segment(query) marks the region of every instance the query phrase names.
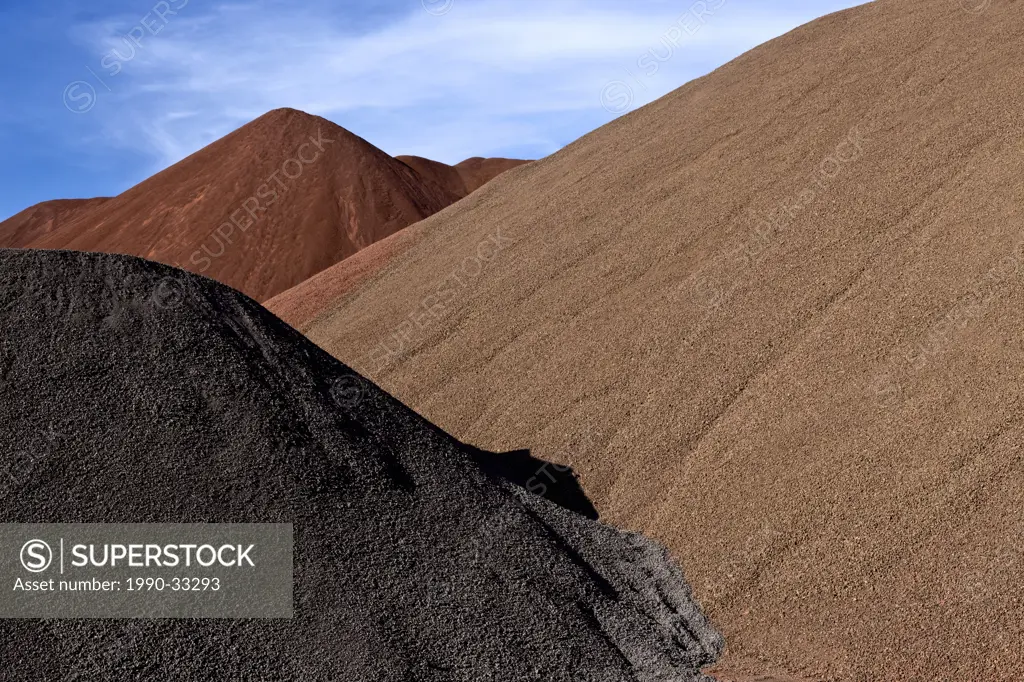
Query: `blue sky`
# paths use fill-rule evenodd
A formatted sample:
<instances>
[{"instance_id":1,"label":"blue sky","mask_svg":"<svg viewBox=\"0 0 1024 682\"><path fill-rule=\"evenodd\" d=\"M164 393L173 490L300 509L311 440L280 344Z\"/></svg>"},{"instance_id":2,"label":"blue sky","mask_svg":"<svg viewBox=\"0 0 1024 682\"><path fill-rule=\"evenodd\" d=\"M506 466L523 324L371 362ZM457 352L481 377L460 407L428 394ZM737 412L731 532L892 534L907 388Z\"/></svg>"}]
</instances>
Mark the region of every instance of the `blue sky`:
<instances>
[{"instance_id":1,"label":"blue sky","mask_svg":"<svg viewBox=\"0 0 1024 682\"><path fill-rule=\"evenodd\" d=\"M387 0L306 1L126 0L1 0L0 5L0 53L5 61L0 117L0 220L44 199L115 195L270 109L288 106L326 117L394 155L415 154L453 163L473 155L537 158L553 152L591 130L706 73L752 47L823 14L861 3L857 0Z\"/></svg>"}]
</instances>

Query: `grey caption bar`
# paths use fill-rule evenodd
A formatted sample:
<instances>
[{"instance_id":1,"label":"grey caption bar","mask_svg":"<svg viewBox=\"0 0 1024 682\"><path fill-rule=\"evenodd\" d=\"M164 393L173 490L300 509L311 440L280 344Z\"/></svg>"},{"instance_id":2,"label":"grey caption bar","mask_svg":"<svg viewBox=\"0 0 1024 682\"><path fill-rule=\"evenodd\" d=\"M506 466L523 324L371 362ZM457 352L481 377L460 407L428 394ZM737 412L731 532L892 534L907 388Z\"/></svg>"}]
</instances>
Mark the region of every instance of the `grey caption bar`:
<instances>
[{"instance_id":1,"label":"grey caption bar","mask_svg":"<svg viewBox=\"0 0 1024 682\"><path fill-rule=\"evenodd\" d=\"M0 524L0 618L292 618L293 612L293 524Z\"/></svg>"}]
</instances>

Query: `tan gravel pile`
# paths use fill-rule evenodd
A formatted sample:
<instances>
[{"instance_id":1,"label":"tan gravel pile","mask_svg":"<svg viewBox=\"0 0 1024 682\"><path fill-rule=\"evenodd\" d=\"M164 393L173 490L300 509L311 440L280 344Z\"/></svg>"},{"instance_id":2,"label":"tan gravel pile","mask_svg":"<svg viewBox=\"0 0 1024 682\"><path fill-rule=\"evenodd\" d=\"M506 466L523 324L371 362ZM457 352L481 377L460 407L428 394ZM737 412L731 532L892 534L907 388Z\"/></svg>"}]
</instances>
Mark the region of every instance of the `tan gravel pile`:
<instances>
[{"instance_id":1,"label":"tan gravel pile","mask_svg":"<svg viewBox=\"0 0 1024 682\"><path fill-rule=\"evenodd\" d=\"M406 230L395 249L385 240L332 272L339 289L316 292L323 305L299 325L313 340L452 433L489 450L528 448L539 457L573 464L604 519L652 534L671 546L734 655L815 680L1024 680L1024 465L1021 419L1024 396L1024 75L1024 12L1014 1L891 0L825 17L769 43L642 109L595 131L554 156L505 174L462 202ZM340 275L348 266L365 268L358 278Z\"/></svg>"}]
</instances>

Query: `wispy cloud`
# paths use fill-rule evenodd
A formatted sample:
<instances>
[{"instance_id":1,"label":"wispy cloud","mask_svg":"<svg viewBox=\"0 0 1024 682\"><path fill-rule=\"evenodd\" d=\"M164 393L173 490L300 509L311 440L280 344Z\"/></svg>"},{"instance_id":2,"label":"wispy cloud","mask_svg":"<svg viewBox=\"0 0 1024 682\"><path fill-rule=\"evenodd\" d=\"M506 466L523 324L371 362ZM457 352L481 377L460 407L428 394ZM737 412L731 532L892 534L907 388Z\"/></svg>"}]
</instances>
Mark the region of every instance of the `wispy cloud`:
<instances>
[{"instance_id":1,"label":"wispy cloud","mask_svg":"<svg viewBox=\"0 0 1024 682\"><path fill-rule=\"evenodd\" d=\"M205 5L176 0L177 14L166 16L159 33L123 36L139 24L139 17L119 17L78 27L76 33L98 57L91 67L105 84L96 86L97 105L89 112L104 140L151 156L155 166L166 166L272 108L287 106L328 117L393 154L414 153L453 162L475 154L546 154L613 117L602 105L602 91L653 48L665 52L660 40L690 7L676 2L619 3L608 0L533 2L497 0L454 0L443 14L427 12L419 0L410 0L407 11L389 13L374 24L353 24L353 9L341 10L332 2ZM637 92L634 107L656 98L738 54L831 8L805 12L768 12L719 0L705 4L720 6L699 31L683 35L672 55ZM111 61L110 54L131 58Z\"/></svg>"}]
</instances>

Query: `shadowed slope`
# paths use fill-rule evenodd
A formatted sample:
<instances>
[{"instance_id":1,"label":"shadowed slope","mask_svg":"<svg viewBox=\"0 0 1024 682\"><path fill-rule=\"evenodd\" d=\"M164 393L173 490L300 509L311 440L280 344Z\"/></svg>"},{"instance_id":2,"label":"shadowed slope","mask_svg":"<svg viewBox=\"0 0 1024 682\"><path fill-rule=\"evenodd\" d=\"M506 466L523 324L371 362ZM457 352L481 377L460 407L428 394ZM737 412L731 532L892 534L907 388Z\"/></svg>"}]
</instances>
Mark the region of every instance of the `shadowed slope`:
<instances>
[{"instance_id":1,"label":"shadowed slope","mask_svg":"<svg viewBox=\"0 0 1024 682\"><path fill-rule=\"evenodd\" d=\"M395 158L412 168L423 177L430 180L446 190L461 197L467 196L506 171L531 162L524 160L501 158L489 158L473 157L453 166L416 156L399 156Z\"/></svg>"},{"instance_id":2,"label":"shadowed slope","mask_svg":"<svg viewBox=\"0 0 1024 682\"><path fill-rule=\"evenodd\" d=\"M454 166L463 182L466 188L467 193L472 193L504 172L530 162L518 159L473 157L459 163Z\"/></svg>"},{"instance_id":3,"label":"shadowed slope","mask_svg":"<svg viewBox=\"0 0 1024 682\"><path fill-rule=\"evenodd\" d=\"M267 308L296 328L307 326L320 315L340 305L344 297L361 283L376 276L393 260L417 243L427 233L416 224L376 243L347 259L344 267L329 268L265 302ZM515 176L526 167L525 163L518 163L488 183L488 190L481 189L474 192L461 201L468 207L476 206L490 191L490 185L503 185L514 181ZM484 243L498 241L495 236L484 238Z\"/></svg>"},{"instance_id":4,"label":"shadowed slope","mask_svg":"<svg viewBox=\"0 0 1024 682\"><path fill-rule=\"evenodd\" d=\"M443 163L416 156L397 156L395 158L410 167L422 177L436 184L454 196L465 197L469 192L463 179L456 168Z\"/></svg>"},{"instance_id":5,"label":"shadowed slope","mask_svg":"<svg viewBox=\"0 0 1024 682\"><path fill-rule=\"evenodd\" d=\"M0 666L11 680L343 680L347 682L522 682L652 682L697 680L699 667L714 661L722 642L692 601L683 576L661 547L637 535L617 531L538 497L474 463L484 453L465 447L317 348L251 300L213 281L134 258L107 255L0 250L0 467L0 517L7 522L291 522L295 527L294 620L0 620Z\"/></svg>"},{"instance_id":6,"label":"shadowed slope","mask_svg":"<svg viewBox=\"0 0 1024 682\"><path fill-rule=\"evenodd\" d=\"M819 680L1017 680L1024 669L1019 585L1024 577L1024 458L1021 451L1024 360L1024 101L1024 17L1017 2L994 0L972 14L958 2L879 1L823 18L769 43L551 156L500 177L454 207L413 227L404 252L299 323L311 338L462 439L494 451L528 447L535 457L572 464L603 518L657 535L681 558L734 653Z\"/></svg>"}]
</instances>

